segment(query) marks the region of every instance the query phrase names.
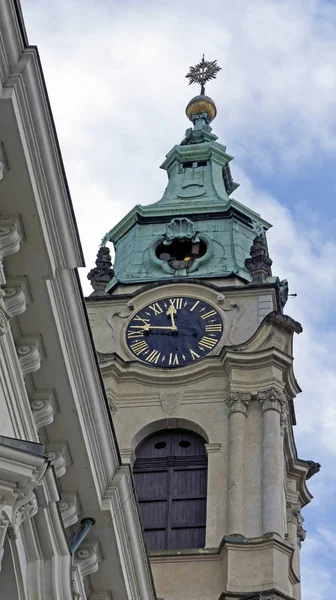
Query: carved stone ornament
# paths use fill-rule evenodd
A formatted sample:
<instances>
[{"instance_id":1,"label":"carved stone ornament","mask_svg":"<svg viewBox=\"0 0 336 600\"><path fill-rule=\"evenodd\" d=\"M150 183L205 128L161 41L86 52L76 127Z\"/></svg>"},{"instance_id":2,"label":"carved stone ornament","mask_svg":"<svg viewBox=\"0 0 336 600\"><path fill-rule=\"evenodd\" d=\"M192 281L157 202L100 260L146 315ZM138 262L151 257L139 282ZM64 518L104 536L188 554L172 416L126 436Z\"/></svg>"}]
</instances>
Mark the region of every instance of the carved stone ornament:
<instances>
[{"instance_id":1,"label":"carved stone ornament","mask_svg":"<svg viewBox=\"0 0 336 600\"><path fill-rule=\"evenodd\" d=\"M195 226L193 222L187 218L173 218L171 222L166 225L165 238L163 242L165 245L169 245L173 240L191 240L195 242L199 242L200 240L197 236Z\"/></svg>"},{"instance_id":2,"label":"carved stone ornament","mask_svg":"<svg viewBox=\"0 0 336 600\"><path fill-rule=\"evenodd\" d=\"M289 420L287 403L286 402L281 406L280 421L280 427L281 435L283 436L287 433Z\"/></svg>"},{"instance_id":3,"label":"carved stone ornament","mask_svg":"<svg viewBox=\"0 0 336 600\"><path fill-rule=\"evenodd\" d=\"M79 569L82 577L89 575L97 571L99 567L99 563L102 559L102 555L100 547L98 542L93 543L87 542L83 542L79 548L75 553L75 557L74 562Z\"/></svg>"},{"instance_id":4,"label":"carved stone ornament","mask_svg":"<svg viewBox=\"0 0 336 600\"><path fill-rule=\"evenodd\" d=\"M111 389L107 389L106 392L106 394L110 411L112 415L116 414L116 413L118 409L117 405L116 400L113 393Z\"/></svg>"},{"instance_id":5,"label":"carved stone ornament","mask_svg":"<svg viewBox=\"0 0 336 600\"><path fill-rule=\"evenodd\" d=\"M309 466L306 476L306 480L308 480L309 479L320 471L321 465L320 463L310 460L309 460L305 462L307 462Z\"/></svg>"},{"instance_id":6,"label":"carved stone ornament","mask_svg":"<svg viewBox=\"0 0 336 600\"><path fill-rule=\"evenodd\" d=\"M299 546L300 548L302 543L306 538L306 531L301 524L300 526L299 524L297 531L297 542Z\"/></svg>"},{"instance_id":7,"label":"carved stone ornament","mask_svg":"<svg viewBox=\"0 0 336 600\"><path fill-rule=\"evenodd\" d=\"M22 314L26 309L26 305L30 298L29 299L28 285L24 277L22 283L16 284L18 285L13 284L4 287L5 295L3 299L6 310L9 314L11 319L14 315Z\"/></svg>"},{"instance_id":8,"label":"carved stone ornament","mask_svg":"<svg viewBox=\"0 0 336 600\"><path fill-rule=\"evenodd\" d=\"M47 444L46 450L46 454L55 470L56 476L59 478L65 474L68 466L72 464L71 456L67 442L60 442L58 443L53 443Z\"/></svg>"},{"instance_id":9,"label":"carved stone ornament","mask_svg":"<svg viewBox=\"0 0 336 600\"><path fill-rule=\"evenodd\" d=\"M1 569L1 564L3 556L4 550L4 545L5 539L9 524L9 520L6 518L4 514L1 514L1 509L0 511L0 571ZM1 508L1 501L0 503L0 510Z\"/></svg>"},{"instance_id":10,"label":"carved stone ornament","mask_svg":"<svg viewBox=\"0 0 336 600\"><path fill-rule=\"evenodd\" d=\"M175 415L178 411L183 397L183 391L177 390L172 390L164 392L160 392L160 397L162 408L166 416L171 416Z\"/></svg>"},{"instance_id":11,"label":"carved stone ornament","mask_svg":"<svg viewBox=\"0 0 336 600\"><path fill-rule=\"evenodd\" d=\"M229 415L235 412L240 412L247 415L247 410L249 403L251 399L251 393L241 392L231 392L228 399L229 411Z\"/></svg>"},{"instance_id":12,"label":"carved stone ornament","mask_svg":"<svg viewBox=\"0 0 336 600\"><path fill-rule=\"evenodd\" d=\"M272 261L269 257L268 252L266 239L265 235L259 235L254 238L250 251L250 258L245 260L245 268L251 273L252 279L252 283L263 283L268 277L272 275L271 269Z\"/></svg>"},{"instance_id":13,"label":"carved stone ornament","mask_svg":"<svg viewBox=\"0 0 336 600\"><path fill-rule=\"evenodd\" d=\"M4 311L0 308L0 336L6 334L8 330L8 326L9 322L7 317Z\"/></svg>"},{"instance_id":14,"label":"carved stone ornament","mask_svg":"<svg viewBox=\"0 0 336 600\"><path fill-rule=\"evenodd\" d=\"M298 525L299 521L301 524L300 515L300 506L298 503L292 502L287 502L287 522L294 523L292 524Z\"/></svg>"},{"instance_id":15,"label":"carved stone ornament","mask_svg":"<svg viewBox=\"0 0 336 600\"><path fill-rule=\"evenodd\" d=\"M6 256L14 253L19 250L22 237L22 233L20 223L18 219L0 218L0 284L2 285L6 283L6 281L2 265L2 259Z\"/></svg>"},{"instance_id":16,"label":"carved stone ornament","mask_svg":"<svg viewBox=\"0 0 336 600\"><path fill-rule=\"evenodd\" d=\"M13 508L13 516L12 523L15 533L17 531L23 521L34 516L38 510L37 500L35 495L33 492L31 496L27 501L27 497L22 498L16 502Z\"/></svg>"},{"instance_id":17,"label":"carved stone ornament","mask_svg":"<svg viewBox=\"0 0 336 600\"><path fill-rule=\"evenodd\" d=\"M72 494L64 495L58 504L61 514L64 527L67 528L74 524L78 521L81 510L80 505L79 498L77 492Z\"/></svg>"},{"instance_id":18,"label":"carved stone ornament","mask_svg":"<svg viewBox=\"0 0 336 600\"><path fill-rule=\"evenodd\" d=\"M35 423L37 429L48 425L52 423L54 419L54 415L56 411L56 401L55 396L53 390L38 390L40 391L35 391L30 401L33 416Z\"/></svg>"},{"instance_id":19,"label":"carved stone ornament","mask_svg":"<svg viewBox=\"0 0 336 600\"><path fill-rule=\"evenodd\" d=\"M262 406L262 411L269 410L275 410L281 413L286 402L286 398L284 394L274 388L271 388L266 390L260 391L258 394L258 398Z\"/></svg>"},{"instance_id":20,"label":"carved stone ornament","mask_svg":"<svg viewBox=\"0 0 336 600\"><path fill-rule=\"evenodd\" d=\"M22 373L24 376L29 373L37 371L41 367L42 351L41 339L30 340L32 339L23 339L20 344L17 348L17 353Z\"/></svg>"},{"instance_id":21,"label":"carved stone ornament","mask_svg":"<svg viewBox=\"0 0 336 600\"><path fill-rule=\"evenodd\" d=\"M109 248L106 246L101 246L98 251L96 261L95 260L96 267L90 270L87 276L94 290L94 294L104 294L106 286L112 278L114 274L110 252Z\"/></svg>"}]
</instances>

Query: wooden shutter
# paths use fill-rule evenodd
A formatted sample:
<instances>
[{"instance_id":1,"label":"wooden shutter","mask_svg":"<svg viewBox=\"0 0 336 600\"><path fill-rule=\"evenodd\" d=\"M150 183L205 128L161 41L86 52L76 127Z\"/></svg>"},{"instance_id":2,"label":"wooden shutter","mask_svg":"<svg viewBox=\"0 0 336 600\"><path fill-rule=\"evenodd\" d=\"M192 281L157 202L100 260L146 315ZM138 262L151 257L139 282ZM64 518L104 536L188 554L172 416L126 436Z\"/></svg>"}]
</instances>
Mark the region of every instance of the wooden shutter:
<instances>
[{"instance_id":1,"label":"wooden shutter","mask_svg":"<svg viewBox=\"0 0 336 600\"><path fill-rule=\"evenodd\" d=\"M154 434L143 441L137 449L134 470L135 485L148 549L153 550L192 548L204 547L205 542L207 476L207 460L203 439L196 434L185 430L165 430Z\"/></svg>"}]
</instances>

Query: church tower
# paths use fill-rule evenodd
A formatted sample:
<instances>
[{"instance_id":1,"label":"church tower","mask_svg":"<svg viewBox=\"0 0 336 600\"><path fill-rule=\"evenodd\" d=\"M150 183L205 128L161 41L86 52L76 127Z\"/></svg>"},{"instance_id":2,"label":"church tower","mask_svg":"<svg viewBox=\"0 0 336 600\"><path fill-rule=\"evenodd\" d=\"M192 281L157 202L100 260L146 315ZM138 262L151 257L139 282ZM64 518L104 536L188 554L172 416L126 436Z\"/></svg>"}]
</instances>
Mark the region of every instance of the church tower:
<instances>
[{"instance_id":1,"label":"church tower","mask_svg":"<svg viewBox=\"0 0 336 600\"><path fill-rule=\"evenodd\" d=\"M283 312L288 293L287 283L272 275L266 237L270 224L230 196L238 186L231 177L230 156L210 126L216 115L216 104L205 94L204 85L220 71L216 61L203 60L188 72L189 81L201 83L201 94L190 101L185 112L192 125L181 142L171 149L161 167L168 172L168 184L161 199L147 206L136 205L104 238L94 267L89 275L94 291L87 301L88 313L123 460L132 465L142 523L158 596L165 600L237 600L241 599L300 600L300 546L305 537L301 509L312 499L305 481L318 470L319 464L298 458L293 435L295 420L293 400L300 390L293 371L293 336L302 332L301 325ZM115 259L113 268L107 242L114 243Z\"/></svg>"}]
</instances>

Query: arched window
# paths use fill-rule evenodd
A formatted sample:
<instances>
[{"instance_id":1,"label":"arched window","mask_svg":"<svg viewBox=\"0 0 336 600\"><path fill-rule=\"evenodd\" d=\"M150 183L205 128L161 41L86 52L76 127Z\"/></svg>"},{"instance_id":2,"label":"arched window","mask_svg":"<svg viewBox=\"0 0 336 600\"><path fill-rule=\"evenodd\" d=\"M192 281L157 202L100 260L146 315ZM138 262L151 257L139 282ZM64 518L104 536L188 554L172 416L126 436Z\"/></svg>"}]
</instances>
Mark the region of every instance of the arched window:
<instances>
[{"instance_id":1,"label":"arched window","mask_svg":"<svg viewBox=\"0 0 336 600\"><path fill-rule=\"evenodd\" d=\"M204 547L205 543L207 476L207 458L203 438L192 432L180 429L160 431L146 438L136 449L136 460L134 466L135 485L138 498L147 547L151 550L194 548Z\"/></svg>"}]
</instances>

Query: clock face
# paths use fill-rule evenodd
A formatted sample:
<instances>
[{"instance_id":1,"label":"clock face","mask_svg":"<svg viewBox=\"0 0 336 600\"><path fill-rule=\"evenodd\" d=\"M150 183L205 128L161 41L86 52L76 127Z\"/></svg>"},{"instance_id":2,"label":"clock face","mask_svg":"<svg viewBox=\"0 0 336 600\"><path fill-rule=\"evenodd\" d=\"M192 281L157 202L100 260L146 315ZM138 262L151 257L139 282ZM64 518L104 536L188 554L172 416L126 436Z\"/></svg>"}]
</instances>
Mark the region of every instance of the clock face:
<instances>
[{"instance_id":1,"label":"clock face","mask_svg":"<svg viewBox=\"0 0 336 600\"><path fill-rule=\"evenodd\" d=\"M138 359L147 364L159 367L170 368L181 367L205 357L218 344L223 332L223 321L218 311L210 304L196 298L184 297L168 297L151 303L143 308L130 320L126 332L126 341L130 350Z\"/></svg>"}]
</instances>

